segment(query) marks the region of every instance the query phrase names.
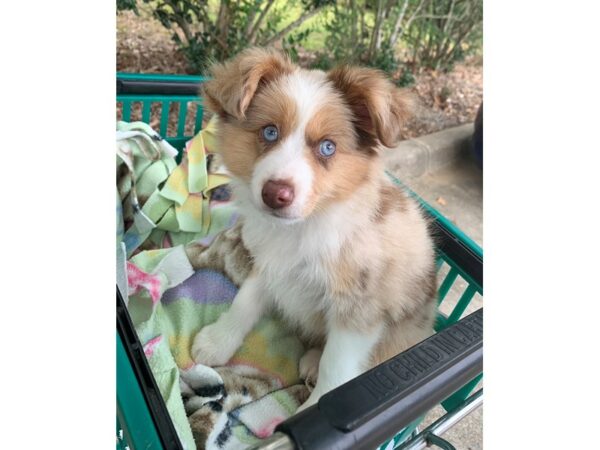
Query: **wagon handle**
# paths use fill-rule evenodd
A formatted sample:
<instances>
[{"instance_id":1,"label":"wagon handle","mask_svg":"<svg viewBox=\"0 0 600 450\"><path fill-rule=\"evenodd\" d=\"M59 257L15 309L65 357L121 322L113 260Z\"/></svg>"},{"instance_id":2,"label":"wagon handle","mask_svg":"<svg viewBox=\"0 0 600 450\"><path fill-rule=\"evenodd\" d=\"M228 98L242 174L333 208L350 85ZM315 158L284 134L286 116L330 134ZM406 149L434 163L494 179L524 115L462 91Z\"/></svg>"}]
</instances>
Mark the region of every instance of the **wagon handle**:
<instances>
[{"instance_id":1,"label":"wagon handle","mask_svg":"<svg viewBox=\"0 0 600 450\"><path fill-rule=\"evenodd\" d=\"M277 427L276 431L285 435L277 434L269 445L273 445L278 439L281 446L266 447L276 449L291 448L283 445L283 441L290 440L296 448L302 450L375 448L463 386L483 371L483 308L452 325L378 366L321 397L317 404L288 419Z\"/></svg>"}]
</instances>

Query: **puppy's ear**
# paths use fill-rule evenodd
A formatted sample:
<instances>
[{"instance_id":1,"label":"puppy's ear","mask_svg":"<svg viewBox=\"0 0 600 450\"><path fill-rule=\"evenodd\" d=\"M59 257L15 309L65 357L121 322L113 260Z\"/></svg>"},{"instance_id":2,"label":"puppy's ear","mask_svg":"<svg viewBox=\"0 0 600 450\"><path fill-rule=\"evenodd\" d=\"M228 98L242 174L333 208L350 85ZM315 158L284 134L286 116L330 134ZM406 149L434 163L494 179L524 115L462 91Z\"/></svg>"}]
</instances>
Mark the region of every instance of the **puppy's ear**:
<instances>
[{"instance_id":1,"label":"puppy's ear","mask_svg":"<svg viewBox=\"0 0 600 450\"><path fill-rule=\"evenodd\" d=\"M265 84L284 74L293 72L294 67L287 57L272 49L249 48L243 51L232 59L222 64L216 64L212 66L209 72L211 79L203 84L201 93L204 97L209 108L214 112L224 117L229 115L241 120L245 118L245 113L252 99L260 85Z\"/></svg>"},{"instance_id":2,"label":"puppy's ear","mask_svg":"<svg viewBox=\"0 0 600 450\"><path fill-rule=\"evenodd\" d=\"M342 66L333 69L328 74L328 78L341 93L354 114L354 124L363 145L373 147L377 145L377 140L386 147L393 147L400 137L401 125L411 117L415 102L414 96L410 92L396 88L381 71L369 68Z\"/></svg>"}]
</instances>

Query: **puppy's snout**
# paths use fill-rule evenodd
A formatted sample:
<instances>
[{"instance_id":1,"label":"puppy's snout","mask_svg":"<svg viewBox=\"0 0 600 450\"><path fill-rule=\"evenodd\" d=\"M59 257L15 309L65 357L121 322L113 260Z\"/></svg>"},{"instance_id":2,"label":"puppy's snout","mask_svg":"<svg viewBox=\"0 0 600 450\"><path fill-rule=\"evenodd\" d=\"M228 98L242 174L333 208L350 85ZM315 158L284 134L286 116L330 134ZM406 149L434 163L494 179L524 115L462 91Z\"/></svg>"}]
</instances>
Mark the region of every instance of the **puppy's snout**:
<instances>
[{"instance_id":1,"label":"puppy's snout","mask_svg":"<svg viewBox=\"0 0 600 450\"><path fill-rule=\"evenodd\" d=\"M294 201L294 188L290 183L284 180L269 180L264 185L262 191L262 198L264 203L269 207L273 209L280 209L288 206Z\"/></svg>"}]
</instances>

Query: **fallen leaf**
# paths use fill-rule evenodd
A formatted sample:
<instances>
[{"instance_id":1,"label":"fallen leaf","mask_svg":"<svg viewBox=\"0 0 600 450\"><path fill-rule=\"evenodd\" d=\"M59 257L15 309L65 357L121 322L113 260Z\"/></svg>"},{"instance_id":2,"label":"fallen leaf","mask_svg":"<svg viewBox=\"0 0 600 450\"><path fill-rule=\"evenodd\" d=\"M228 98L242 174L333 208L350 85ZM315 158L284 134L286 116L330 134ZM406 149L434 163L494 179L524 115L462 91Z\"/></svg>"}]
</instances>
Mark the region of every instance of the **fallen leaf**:
<instances>
[{"instance_id":1,"label":"fallen leaf","mask_svg":"<svg viewBox=\"0 0 600 450\"><path fill-rule=\"evenodd\" d=\"M436 199L436 201L437 203L443 206L446 206L447 204L446 200L442 197L441 196Z\"/></svg>"}]
</instances>

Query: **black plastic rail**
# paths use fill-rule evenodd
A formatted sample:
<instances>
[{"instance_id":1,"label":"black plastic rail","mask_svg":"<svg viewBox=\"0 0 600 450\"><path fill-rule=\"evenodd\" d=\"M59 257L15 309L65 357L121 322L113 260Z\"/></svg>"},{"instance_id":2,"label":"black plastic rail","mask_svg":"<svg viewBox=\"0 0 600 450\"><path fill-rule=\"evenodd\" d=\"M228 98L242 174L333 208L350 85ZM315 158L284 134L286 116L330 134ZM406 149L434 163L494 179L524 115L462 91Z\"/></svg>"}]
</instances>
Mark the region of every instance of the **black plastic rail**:
<instances>
[{"instance_id":1,"label":"black plastic rail","mask_svg":"<svg viewBox=\"0 0 600 450\"><path fill-rule=\"evenodd\" d=\"M287 434L299 449L322 450L375 448L457 390L483 371L483 310L480 309L424 341L323 396L316 405L289 419L277 427L277 431Z\"/></svg>"},{"instance_id":2,"label":"black plastic rail","mask_svg":"<svg viewBox=\"0 0 600 450\"><path fill-rule=\"evenodd\" d=\"M475 253L456 236L441 222L437 220L427 212L427 214L434 219L432 222L432 231L435 238L437 249L445 253L450 258L480 286L483 287L483 259Z\"/></svg>"},{"instance_id":3,"label":"black plastic rail","mask_svg":"<svg viewBox=\"0 0 600 450\"><path fill-rule=\"evenodd\" d=\"M132 80L128 79L117 78L117 95L129 94L132 95L191 95L195 96L199 94L200 83L197 82L185 81Z\"/></svg>"},{"instance_id":4,"label":"black plastic rail","mask_svg":"<svg viewBox=\"0 0 600 450\"><path fill-rule=\"evenodd\" d=\"M117 286L117 329L137 380L141 391L144 398L162 444L164 450L183 450L165 403L151 371L136 332L131 321L130 317L121 295Z\"/></svg>"}]
</instances>

